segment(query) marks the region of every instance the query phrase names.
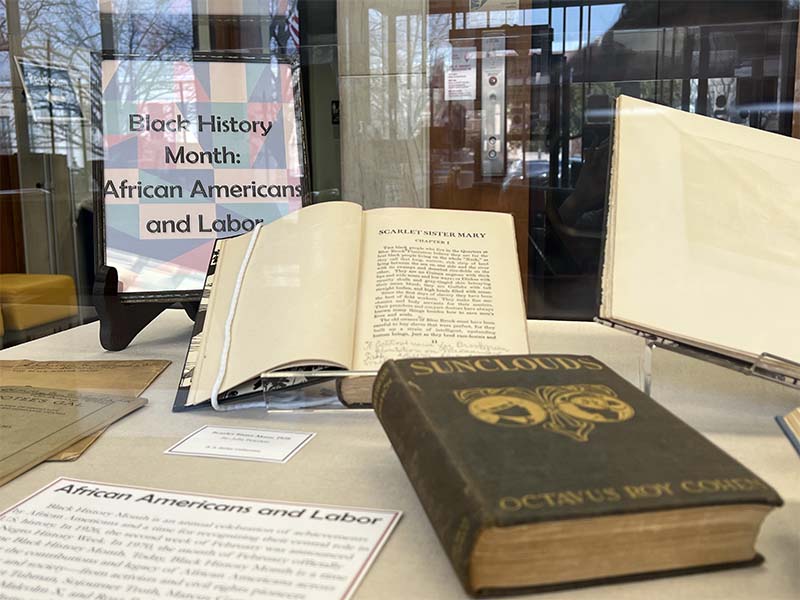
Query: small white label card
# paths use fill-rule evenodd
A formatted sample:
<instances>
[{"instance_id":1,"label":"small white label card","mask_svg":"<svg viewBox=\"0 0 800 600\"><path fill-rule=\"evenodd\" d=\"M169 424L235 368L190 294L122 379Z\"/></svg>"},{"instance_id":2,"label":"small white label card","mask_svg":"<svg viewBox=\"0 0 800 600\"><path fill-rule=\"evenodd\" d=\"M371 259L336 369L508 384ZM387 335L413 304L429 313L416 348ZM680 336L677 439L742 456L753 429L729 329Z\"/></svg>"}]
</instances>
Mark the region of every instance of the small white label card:
<instances>
[{"instance_id":1,"label":"small white label card","mask_svg":"<svg viewBox=\"0 0 800 600\"><path fill-rule=\"evenodd\" d=\"M298 600L345 600L351 596L401 517L400 511L292 503L216 496L66 479L62 477L0 514L0 597L30 600L51 600L55 598L116 599L190 598L200 600L276 598Z\"/></svg>"},{"instance_id":2,"label":"small white label card","mask_svg":"<svg viewBox=\"0 0 800 600\"><path fill-rule=\"evenodd\" d=\"M450 67L445 72L445 101L468 101L475 100L476 96L477 67L476 60L476 47L453 47L452 50Z\"/></svg>"},{"instance_id":3,"label":"small white label card","mask_svg":"<svg viewBox=\"0 0 800 600\"><path fill-rule=\"evenodd\" d=\"M306 444L314 437L314 433L232 427L204 426L187 436L167 450L164 454L177 455L184 455L256 461L285 463L290 459Z\"/></svg>"}]
</instances>

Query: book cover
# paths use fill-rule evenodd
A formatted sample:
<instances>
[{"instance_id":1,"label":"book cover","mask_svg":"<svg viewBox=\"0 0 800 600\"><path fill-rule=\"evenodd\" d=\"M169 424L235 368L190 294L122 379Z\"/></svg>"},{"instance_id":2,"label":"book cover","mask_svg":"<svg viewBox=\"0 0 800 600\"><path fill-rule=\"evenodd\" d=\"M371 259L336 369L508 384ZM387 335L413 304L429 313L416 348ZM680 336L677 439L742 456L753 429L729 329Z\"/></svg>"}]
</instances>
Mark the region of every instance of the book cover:
<instances>
[{"instance_id":1,"label":"book cover","mask_svg":"<svg viewBox=\"0 0 800 600\"><path fill-rule=\"evenodd\" d=\"M572 355L505 356L397 360L384 363L373 388L373 406L459 577L470 592L479 591L473 574L476 542L487 530L578 520L589 525L595 518L697 510L710 506L781 505L781 499L770 486L701 435L593 357ZM587 570L544 583L578 582L596 577ZM668 564L649 571L700 566L692 564ZM637 571L611 570L607 576L633 575ZM722 554L718 564L742 561ZM754 550L746 560L756 559Z\"/></svg>"}]
</instances>

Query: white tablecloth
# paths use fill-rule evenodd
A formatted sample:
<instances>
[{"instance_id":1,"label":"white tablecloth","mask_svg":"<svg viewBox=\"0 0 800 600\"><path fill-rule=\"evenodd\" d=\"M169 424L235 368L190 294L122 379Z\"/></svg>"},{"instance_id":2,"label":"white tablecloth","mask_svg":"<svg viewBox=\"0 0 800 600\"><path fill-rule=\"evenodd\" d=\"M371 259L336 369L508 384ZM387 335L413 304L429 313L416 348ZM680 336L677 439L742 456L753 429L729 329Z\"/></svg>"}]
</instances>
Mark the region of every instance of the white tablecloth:
<instances>
[{"instance_id":1,"label":"white tablecloth","mask_svg":"<svg viewBox=\"0 0 800 600\"><path fill-rule=\"evenodd\" d=\"M442 599L466 597L390 445L372 411L266 412L256 409L220 414L207 410L178 414L170 412L191 329L191 321L180 311L167 311L141 333L125 352L106 352L99 346L97 322L0 352L0 359L69 360L163 358L174 362L145 393L151 404L114 425L75 463L45 463L0 488L0 511L60 476L111 483L234 496L403 510L404 517L356 593L356 599ZM800 459L773 419L800 405L799 391L658 349L653 362L653 396L776 488L787 504L769 515L756 545L767 561L758 567L583 589L535 596L539 598L690 599L721 598L800 599ZM314 432L319 434L286 465L163 455L165 449L206 423ZM529 324L532 351L593 354L638 386L643 343L642 339L592 323L534 321Z\"/></svg>"}]
</instances>

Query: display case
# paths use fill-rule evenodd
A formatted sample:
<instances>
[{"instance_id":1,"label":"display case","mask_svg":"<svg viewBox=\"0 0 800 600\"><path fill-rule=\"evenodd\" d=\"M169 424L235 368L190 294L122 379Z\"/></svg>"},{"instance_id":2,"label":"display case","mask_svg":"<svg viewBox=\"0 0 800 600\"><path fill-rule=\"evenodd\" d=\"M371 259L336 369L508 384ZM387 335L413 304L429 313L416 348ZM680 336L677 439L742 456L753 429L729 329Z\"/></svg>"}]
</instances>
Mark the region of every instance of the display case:
<instances>
[{"instance_id":1,"label":"display case","mask_svg":"<svg viewBox=\"0 0 800 600\"><path fill-rule=\"evenodd\" d=\"M378 599L459 598L495 592L578 598L795 598L800 587L800 489L797 485L798 351L797 303L800 139L800 4L795 0L5 0L0 29L0 596L12 598ZM618 143L622 116L629 143Z\"/></svg>"}]
</instances>

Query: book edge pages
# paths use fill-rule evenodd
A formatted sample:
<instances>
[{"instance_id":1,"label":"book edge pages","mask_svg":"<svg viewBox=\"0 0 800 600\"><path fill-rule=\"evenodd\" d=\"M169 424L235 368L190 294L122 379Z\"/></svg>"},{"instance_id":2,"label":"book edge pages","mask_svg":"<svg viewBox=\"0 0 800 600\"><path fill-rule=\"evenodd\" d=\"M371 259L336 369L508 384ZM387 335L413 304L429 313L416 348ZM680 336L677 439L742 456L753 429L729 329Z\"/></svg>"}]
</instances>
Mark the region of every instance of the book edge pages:
<instances>
[{"instance_id":1,"label":"book edge pages","mask_svg":"<svg viewBox=\"0 0 800 600\"><path fill-rule=\"evenodd\" d=\"M522 284L522 273L520 268L518 275L520 276L515 279L517 290L517 296L519 299L519 307L521 314L522 323L526 333L525 340L526 352L530 354L530 339L527 326L527 309L525 301L525 291ZM512 243L514 256L518 262L519 259L519 249L517 244L517 240L514 217L509 213L501 213L507 216L507 222L510 230L509 232Z\"/></svg>"},{"instance_id":2,"label":"book edge pages","mask_svg":"<svg viewBox=\"0 0 800 600\"><path fill-rule=\"evenodd\" d=\"M776 416L775 419L778 425L787 438L790 443L800 456L800 408L797 408L782 416Z\"/></svg>"},{"instance_id":3,"label":"book edge pages","mask_svg":"<svg viewBox=\"0 0 800 600\"><path fill-rule=\"evenodd\" d=\"M618 171L619 152L620 148L619 140L620 130L618 119L624 96L618 96L612 127L612 142L610 153L608 180L607 209L605 240L603 247L604 254L601 266L602 270L600 280L600 299L599 314L601 318L613 319L613 307L612 284L613 278L614 244L616 209L616 194L617 190L616 179Z\"/></svg>"},{"instance_id":4,"label":"book edge pages","mask_svg":"<svg viewBox=\"0 0 800 600\"><path fill-rule=\"evenodd\" d=\"M636 571L625 573L592 576L585 579L566 580L509 586L478 587L476 582L471 577L469 582L472 592L487 593L491 591L543 591L595 585L599 582L613 582L667 577L676 574L700 572L744 566L761 563L764 559L755 550L755 542L765 519L777 506L766 502L760 503L751 501L734 504L710 504L705 506L659 510L649 510L642 513L621 513L588 518L578 517L565 519L569 521L586 522L608 519L615 520L627 517L637 518L646 513L654 515L679 515L688 511L705 511L719 509L730 510L734 507L748 508L762 513L752 522L755 533L752 544L747 546L748 556L739 560L728 560L679 566L670 566L663 569ZM534 527L538 525L551 525L555 521L545 521L540 523L501 527L490 525L483 528L478 537L470 555L470 566L474 558L475 552L484 534L491 535L493 531L508 529Z\"/></svg>"},{"instance_id":5,"label":"book edge pages","mask_svg":"<svg viewBox=\"0 0 800 600\"><path fill-rule=\"evenodd\" d=\"M372 406L372 391L377 372L374 375L368 374L341 377L336 380L336 392L340 403L348 408L368 408Z\"/></svg>"},{"instance_id":6,"label":"book edge pages","mask_svg":"<svg viewBox=\"0 0 800 600\"><path fill-rule=\"evenodd\" d=\"M220 271L224 268L225 247L229 238L225 238L218 241L219 251L208 295L207 306L203 321L203 327L201 334L200 344L197 350L198 354L194 374L187 401L187 406L197 406L209 400L209 398L198 399L198 391L195 384L199 374L202 370L205 363L206 348L209 338L207 325L213 320L213 315L216 315L215 306L213 300L220 292L220 287L214 284L219 276ZM252 236L253 232L236 237Z\"/></svg>"},{"instance_id":7,"label":"book edge pages","mask_svg":"<svg viewBox=\"0 0 800 600\"><path fill-rule=\"evenodd\" d=\"M189 402L192 397L192 384L195 378L195 374L201 362L202 350L204 338L204 332L208 315L208 307L213 287L214 276L219 266L225 239L216 239L208 265L201 298L187 350L173 406L173 411L182 410L195 404ZM192 361L192 352L197 353L197 357Z\"/></svg>"}]
</instances>

